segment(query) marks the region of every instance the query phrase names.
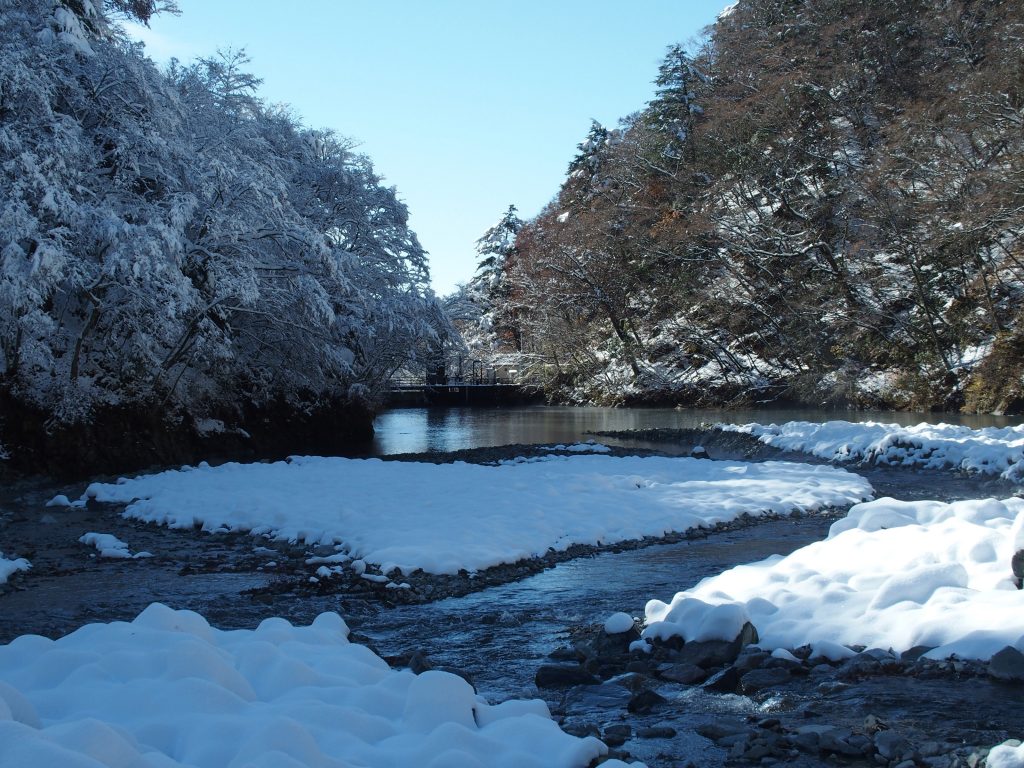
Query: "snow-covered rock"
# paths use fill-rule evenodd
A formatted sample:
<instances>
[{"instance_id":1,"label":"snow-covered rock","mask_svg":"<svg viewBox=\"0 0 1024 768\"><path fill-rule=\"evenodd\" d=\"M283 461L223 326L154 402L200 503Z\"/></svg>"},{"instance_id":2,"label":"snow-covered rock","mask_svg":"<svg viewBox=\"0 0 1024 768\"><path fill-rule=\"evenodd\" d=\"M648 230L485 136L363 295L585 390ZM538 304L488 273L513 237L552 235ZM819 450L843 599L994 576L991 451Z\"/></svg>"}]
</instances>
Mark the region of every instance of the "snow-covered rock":
<instances>
[{"instance_id":1,"label":"snow-covered rock","mask_svg":"<svg viewBox=\"0 0 1024 768\"><path fill-rule=\"evenodd\" d=\"M827 658L835 658L836 645L862 645L902 651L920 645L936 647L928 655L933 658L958 657L986 659L1007 646L1024 649L1024 592L1015 588L1011 568L1015 530L1024 512L1023 499L905 502L886 498L854 506L847 517L834 523L827 538L784 556L777 556L724 571L675 596L668 604L654 599L647 604L645 636L664 638L679 634L688 640L709 624L713 612L729 610L746 614L759 632L759 644L766 648L793 648L811 643ZM726 640L740 615L717 634Z\"/></svg>"},{"instance_id":2,"label":"snow-covered rock","mask_svg":"<svg viewBox=\"0 0 1024 768\"><path fill-rule=\"evenodd\" d=\"M145 552L131 553L128 544L122 541L112 534L89 532L79 538L79 542L96 548L100 557L119 559L139 559L152 557L151 553Z\"/></svg>"},{"instance_id":3,"label":"snow-covered rock","mask_svg":"<svg viewBox=\"0 0 1024 768\"><path fill-rule=\"evenodd\" d=\"M542 701L512 701L490 706L461 677L441 671L395 671L365 647L349 642L347 625L336 613L321 614L310 626L295 627L282 619L267 619L254 630L221 631L210 626L200 615L153 604L130 623L90 624L56 641L25 635L0 648L0 766L133 766L137 768L222 768L229 765L335 768L351 765L399 768L412 765L509 768L548 767L582 768L608 750L594 737L576 738L559 730ZM619 760L604 765L625 766Z\"/></svg>"},{"instance_id":4,"label":"snow-covered rock","mask_svg":"<svg viewBox=\"0 0 1024 768\"><path fill-rule=\"evenodd\" d=\"M604 632L609 635L623 634L630 631L634 628L635 624L634 618L628 614L623 612L617 612L608 617L604 624Z\"/></svg>"},{"instance_id":5,"label":"snow-covered rock","mask_svg":"<svg viewBox=\"0 0 1024 768\"><path fill-rule=\"evenodd\" d=\"M29 561L23 558L6 559L1 551L0 553L0 584L6 583L12 574L19 571L26 571L30 569L31 565Z\"/></svg>"}]
</instances>

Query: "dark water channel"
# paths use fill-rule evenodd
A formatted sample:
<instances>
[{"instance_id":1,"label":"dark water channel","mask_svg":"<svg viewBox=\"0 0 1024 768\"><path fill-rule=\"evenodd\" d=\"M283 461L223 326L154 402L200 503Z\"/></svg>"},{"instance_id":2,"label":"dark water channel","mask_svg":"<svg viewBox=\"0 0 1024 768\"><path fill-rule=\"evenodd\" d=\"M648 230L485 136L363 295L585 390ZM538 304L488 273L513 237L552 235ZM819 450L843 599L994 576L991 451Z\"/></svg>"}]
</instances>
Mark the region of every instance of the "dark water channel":
<instances>
[{"instance_id":1,"label":"dark water channel","mask_svg":"<svg viewBox=\"0 0 1024 768\"><path fill-rule=\"evenodd\" d=\"M825 723L856 730L870 713L891 722L914 740L992 745L1019 734L1024 718L1024 696L1020 689L977 680L963 681L881 678L825 691L807 678L795 682L780 694L753 697L707 694L698 687L668 685L654 690L669 699L667 707L642 717L626 713L631 691L615 682L560 691L536 689L535 672L553 650L571 647L575 631L602 623L613 612L624 611L641 618L648 599L670 600L675 593L731 566L789 552L826 536L834 517L814 516L770 521L696 540L576 559L521 581L430 604L352 617L349 622L385 655L424 654L434 666L449 666L468 672L479 692L494 701L520 697L544 697L565 727L607 726L625 723L635 729L669 725L678 733L672 738L630 739L623 747L650 766L724 766L728 753L696 733L694 727L723 717L744 720L781 717L796 725ZM955 499L1013 495L1008 483L929 472L871 468L864 471L879 496L888 495L905 499ZM792 765L819 765L819 761L802 754Z\"/></svg>"},{"instance_id":2,"label":"dark water channel","mask_svg":"<svg viewBox=\"0 0 1024 768\"><path fill-rule=\"evenodd\" d=\"M699 539L620 552L608 552L567 562L524 580L433 603L386 608L366 602L351 608L337 600L311 600L306 604L255 603L239 595L242 590L266 584L272 575L263 569L269 555L255 552L262 542L245 536L231 539L138 526L106 511L100 521L90 509L75 510L55 520L42 505L55 493L80 494L83 487L61 488L39 481L19 487L0 488L0 552L31 555L36 571L18 582L18 589L0 587L0 642L24 631L58 634L86 621L130 618L152 600L197 610L221 626L251 626L267 615L309 620L323 609L340 609L350 625L387 657L420 651L434 665L463 669L488 700L542 695L566 725L629 723L634 726L670 724L679 734L672 738L630 739L624 747L651 766L722 765L726 753L695 733L692 726L720 716L815 718L854 727L869 713L893 720L917 738L986 744L1024 735L1023 692L974 679L953 685L949 680L880 679L824 692L806 679L770 696L711 695L686 687L659 689L671 706L642 717L626 714L630 691L615 683L558 692L538 691L533 684L535 672L553 650L571 645L572 633L621 610L642 617L647 599L669 600L673 594L733 565L791 551L825 536L832 519L816 516L772 521ZM503 409L399 409L380 415L372 455L469 449L503 445L572 442L590 438L592 432L662 427L691 428L719 421L729 422L847 419L911 423L946 420L918 414L840 414L818 411L700 411L535 407ZM952 499L1013 495L1016 488L1000 481L937 472L860 468L880 497ZM156 555L150 565L91 561L79 568L66 565L84 556L75 537L86 530L109 531L130 542L134 550L150 549ZM51 529L51 544L35 553L17 552L10 537L17 524ZM690 446L598 438L604 443L676 453L688 452ZM711 432L707 446L712 458L740 458L726 439L717 445ZM1009 420L993 417L955 419L972 427L1004 426ZM808 460L766 449L755 457ZM232 568L221 568L221 560L232 560Z\"/></svg>"}]
</instances>

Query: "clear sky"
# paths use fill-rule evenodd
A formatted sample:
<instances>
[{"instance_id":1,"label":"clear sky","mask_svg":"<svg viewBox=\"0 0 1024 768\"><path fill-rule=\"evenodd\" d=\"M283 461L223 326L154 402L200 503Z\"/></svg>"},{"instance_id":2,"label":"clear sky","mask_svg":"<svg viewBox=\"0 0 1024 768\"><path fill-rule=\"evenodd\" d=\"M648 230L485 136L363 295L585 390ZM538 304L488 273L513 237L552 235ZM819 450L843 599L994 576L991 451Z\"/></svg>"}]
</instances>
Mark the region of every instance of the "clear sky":
<instances>
[{"instance_id":1,"label":"clear sky","mask_svg":"<svg viewBox=\"0 0 1024 768\"><path fill-rule=\"evenodd\" d=\"M409 208L411 225L429 252L434 289L442 296L471 277L476 267L475 241L514 203L523 219L536 215L557 191L570 161L594 118L611 127L622 117L643 107L653 94L652 82L667 45L694 40L728 0L365 0L249 0L178 0L182 15L155 17L150 30L136 30L154 59L165 62L171 55L185 61L226 48L245 48L252 60L251 71L265 81L260 94L268 101L287 103L311 127L332 129L355 140Z\"/></svg>"}]
</instances>

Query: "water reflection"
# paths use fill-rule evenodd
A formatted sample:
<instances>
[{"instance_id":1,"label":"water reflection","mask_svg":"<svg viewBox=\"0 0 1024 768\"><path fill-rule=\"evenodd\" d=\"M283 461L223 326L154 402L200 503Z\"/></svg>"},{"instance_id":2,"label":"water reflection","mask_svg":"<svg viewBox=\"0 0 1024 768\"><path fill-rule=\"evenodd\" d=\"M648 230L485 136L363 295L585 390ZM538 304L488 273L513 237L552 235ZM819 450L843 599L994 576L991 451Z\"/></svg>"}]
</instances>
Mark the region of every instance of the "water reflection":
<instances>
[{"instance_id":1,"label":"water reflection","mask_svg":"<svg viewBox=\"0 0 1024 768\"><path fill-rule=\"evenodd\" d=\"M372 449L374 456L413 452L444 451L514 444L573 442L588 439L593 431L659 428L693 428L708 423L782 422L795 420L822 421L841 419L852 421L879 421L911 425L923 422L961 424L975 428L1021 423L1021 417L927 413L818 410L812 409L753 409L749 410L532 406L509 408L432 408L394 409L378 415L375 423L376 435Z\"/></svg>"}]
</instances>

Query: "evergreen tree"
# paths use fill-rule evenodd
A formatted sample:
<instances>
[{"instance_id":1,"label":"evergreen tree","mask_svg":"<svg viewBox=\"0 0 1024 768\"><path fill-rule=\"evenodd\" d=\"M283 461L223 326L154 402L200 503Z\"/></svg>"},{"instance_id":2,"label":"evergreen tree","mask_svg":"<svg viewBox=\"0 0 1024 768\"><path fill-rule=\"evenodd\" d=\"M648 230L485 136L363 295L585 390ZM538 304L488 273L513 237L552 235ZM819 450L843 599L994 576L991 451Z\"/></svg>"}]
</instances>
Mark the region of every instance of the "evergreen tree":
<instances>
[{"instance_id":1,"label":"evergreen tree","mask_svg":"<svg viewBox=\"0 0 1024 768\"><path fill-rule=\"evenodd\" d=\"M685 52L682 46L675 44L670 47L659 69L659 73L654 82L657 87L655 99L650 102L648 112L650 127L666 135L667 141L662 151L665 156L672 159L681 159L687 151L692 159L693 153L692 142L695 120L704 113L697 101L700 86L709 83L709 78L695 66L693 59Z\"/></svg>"}]
</instances>

